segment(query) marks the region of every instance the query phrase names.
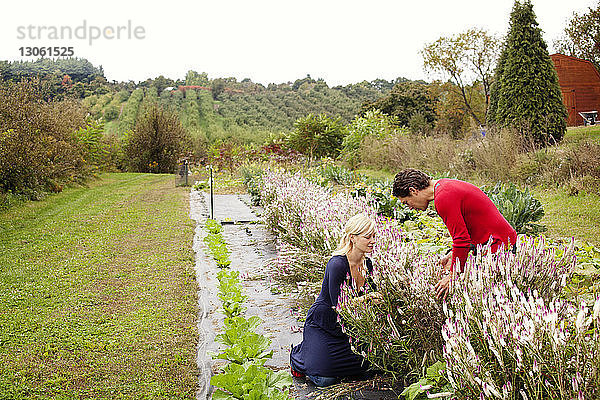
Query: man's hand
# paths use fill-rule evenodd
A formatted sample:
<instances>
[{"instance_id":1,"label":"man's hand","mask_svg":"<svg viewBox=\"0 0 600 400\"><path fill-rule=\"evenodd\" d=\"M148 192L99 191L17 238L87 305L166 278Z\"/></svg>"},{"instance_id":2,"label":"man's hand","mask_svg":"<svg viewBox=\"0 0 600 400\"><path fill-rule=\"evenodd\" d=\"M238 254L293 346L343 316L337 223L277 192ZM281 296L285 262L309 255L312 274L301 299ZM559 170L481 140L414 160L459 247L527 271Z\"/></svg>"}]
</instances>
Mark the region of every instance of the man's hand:
<instances>
[{"instance_id":1,"label":"man's hand","mask_svg":"<svg viewBox=\"0 0 600 400\"><path fill-rule=\"evenodd\" d=\"M452 283L452 274L450 274L445 276L435 285L436 297L440 300L444 300L447 298L448 294L450 291Z\"/></svg>"},{"instance_id":2,"label":"man's hand","mask_svg":"<svg viewBox=\"0 0 600 400\"><path fill-rule=\"evenodd\" d=\"M440 259L439 263L445 271L449 271L451 270L452 254L453 253L448 253L448 254L441 259Z\"/></svg>"}]
</instances>

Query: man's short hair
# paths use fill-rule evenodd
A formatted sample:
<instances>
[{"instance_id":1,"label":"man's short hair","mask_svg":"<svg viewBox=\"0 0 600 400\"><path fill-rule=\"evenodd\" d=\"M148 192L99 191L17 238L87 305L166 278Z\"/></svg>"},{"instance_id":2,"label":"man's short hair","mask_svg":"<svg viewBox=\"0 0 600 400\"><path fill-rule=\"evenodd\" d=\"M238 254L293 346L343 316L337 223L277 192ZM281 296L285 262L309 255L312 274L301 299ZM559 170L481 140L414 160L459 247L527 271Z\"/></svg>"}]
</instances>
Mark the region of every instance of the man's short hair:
<instances>
[{"instance_id":1,"label":"man's short hair","mask_svg":"<svg viewBox=\"0 0 600 400\"><path fill-rule=\"evenodd\" d=\"M406 169L396 174L393 185L393 195L396 197L407 197L411 194L409 190L411 187L419 190L424 189L429 186L431 178L420 170L412 169Z\"/></svg>"}]
</instances>

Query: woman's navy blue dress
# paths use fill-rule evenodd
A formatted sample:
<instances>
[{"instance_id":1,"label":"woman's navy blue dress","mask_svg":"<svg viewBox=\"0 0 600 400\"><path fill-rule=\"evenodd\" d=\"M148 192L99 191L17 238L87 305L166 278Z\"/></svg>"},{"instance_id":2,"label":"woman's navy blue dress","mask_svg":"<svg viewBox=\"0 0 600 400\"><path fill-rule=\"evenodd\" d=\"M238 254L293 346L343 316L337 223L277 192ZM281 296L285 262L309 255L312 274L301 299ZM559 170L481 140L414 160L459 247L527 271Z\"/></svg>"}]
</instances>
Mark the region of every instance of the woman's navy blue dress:
<instances>
[{"instance_id":1,"label":"woman's navy blue dress","mask_svg":"<svg viewBox=\"0 0 600 400\"><path fill-rule=\"evenodd\" d=\"M317 299L308 312L304 326L303 335L303 341L292 349L290 356L290 363L293 370L309 375L314 375L326 377L338 377L359 375L367 370L368 364L362 357L352 352L347 335L342 332L341 326L337 321L337 314L334 308L337 304L342 284L350 274L350 267L346 256L333 256L327 264L321 290ZM372 262L366 258L367 271L372 272Z\"/></svg>"}]
</instances>

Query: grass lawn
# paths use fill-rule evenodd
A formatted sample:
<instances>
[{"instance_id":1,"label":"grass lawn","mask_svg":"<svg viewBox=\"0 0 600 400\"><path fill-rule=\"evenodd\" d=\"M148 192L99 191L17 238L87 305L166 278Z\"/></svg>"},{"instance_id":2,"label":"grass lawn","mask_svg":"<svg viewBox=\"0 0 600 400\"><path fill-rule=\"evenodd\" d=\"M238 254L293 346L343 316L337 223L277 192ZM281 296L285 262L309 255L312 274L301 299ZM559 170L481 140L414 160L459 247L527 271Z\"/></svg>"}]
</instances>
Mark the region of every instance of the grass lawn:
<instances>
[{"instance_id":1,"label":"grass lawn","mask_svg":"<svg viewBox=\"0 0 600 400\"><path fill-rule=\"evenodd\" d=\"M576 143L581 141L585 139L587 140L600 141L600 124L596 125L590 126L569 127L565 135L564 140L567 143Z\"/></svg>"},{"instance_id":2,"label":"grass lawn","mask_svg":"<svg viewBox=\"0 0 600 400\"><path fill-rule=\"evenodd\" d=\"M566 238L575 237L575 239L600 245L600 196L580 192L577 196L569 196L564 189L551 189L536 187L530 189L533 195L542 202L546 214L540 222L548 227L547 236L555 238Z\"/></svg>"},{"instance_id":3,"label":"grass lawn","mask_svg":"<svg viewBox=\"0 0 600 400\"><path fill-rule=\"evenodd\" d=\"M600 245L600 196L580 192L577 196L569 196L565 189L551 189L539 187L530 187L531 193L544 205L545 215L541 221L548 229L546 235L553 238L569 238L574 237L578 240ZM394 175L388 172L364 169L357 172L376 178L393 180ZM574 128L585 132L588 138L594 127ZM481 185L481 181L475 183ZM600 133L600 126L597 131Z\"/></svg>"},{"instance_id":4,"label":"grass lawn","mask_svg":"<svg viewBox=\"0 0 600 400\"><path fill-rule=\"evenodd\" d=\"M196 284L192 246L194 223L189 217L188 188L174 188L172 175L128 174L103 174L100 180L91 182L88 187L69 188L40 202L29 202L0 213L0 399L71 399L75 398L114 399L194 398L197 384L196 350L197 342Z\"/></svg>"}]
</instances>

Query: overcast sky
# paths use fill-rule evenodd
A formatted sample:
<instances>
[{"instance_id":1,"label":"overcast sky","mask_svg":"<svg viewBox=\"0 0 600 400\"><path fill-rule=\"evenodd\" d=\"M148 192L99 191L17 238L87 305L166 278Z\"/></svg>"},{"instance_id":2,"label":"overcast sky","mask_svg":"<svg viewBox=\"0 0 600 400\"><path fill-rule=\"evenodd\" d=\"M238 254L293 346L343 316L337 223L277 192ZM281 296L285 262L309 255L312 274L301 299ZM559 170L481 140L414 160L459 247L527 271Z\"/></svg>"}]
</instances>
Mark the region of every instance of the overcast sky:
<instances>
[{"instance_id":1,"label":"overcast sky","mask_svg":"<svg viewBox=\"0 0 600 400\"><path fill-rule=\"evenodd\" d=\"M32 59L21 57L19 47L72 46L75 56L86 58L96 65L102 65L108 80L141 80L162 75L172 78L184 78L188 70L205 71L211 78L232 76L240 80L246 77L263 84L293 81L309 74L314 78L323 78L331 86L381 78L390 80L400 76L412 79L433 79L424 73L420 51L426 43L475 27L483 28L492 33L506 34L513 0L452 0L407 1L369 0L358 1L318 0L247 0L193 1L173 0L160 2L115 0L89 2L77 1L21 1L3 2L0 18L0 60ZM550 49L574 11L583 12L596 4L598 0L532 0L536 16ZM120 28L121 39L99 37L90 44L90 37L101 30L109 37L115 36L119 26L126 27L129 22L132 30ZM68 31L83 26L84 20L87 28L76 31L81 37L85 31L85 39L67 38ZM64 37L57 39L49 36L53 28L62 29Z\"/></svg>"}]
</instances>

